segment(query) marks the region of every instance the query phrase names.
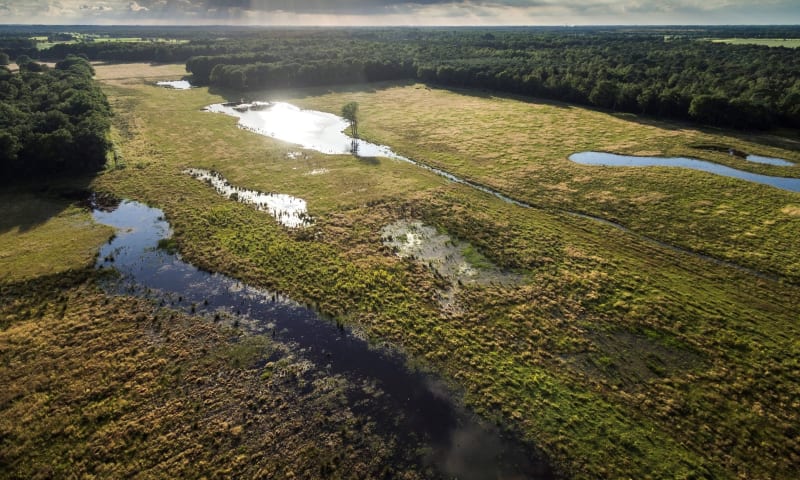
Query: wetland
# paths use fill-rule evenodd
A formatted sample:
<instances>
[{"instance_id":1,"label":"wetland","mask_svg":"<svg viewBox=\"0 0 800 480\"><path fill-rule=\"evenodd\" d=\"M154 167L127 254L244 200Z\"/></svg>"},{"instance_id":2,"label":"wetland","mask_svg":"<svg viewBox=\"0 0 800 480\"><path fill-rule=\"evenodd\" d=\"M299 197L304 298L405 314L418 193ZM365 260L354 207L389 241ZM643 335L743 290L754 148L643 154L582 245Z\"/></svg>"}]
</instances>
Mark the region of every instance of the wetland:
<instances>
[{"instance_id":1,"label":"wetland","mask_svg":"<svg viewBox=\"0 0 800 480\"><path fill-rule=\"evenodd\" d=\"M0 220L1 263L14 276L2 281L2 381L11 386L2 396L3 471L30 478L73 472L117 477L145 471L154 476L267 476L277 478L601 478L638 477L791 478L796 468L799 385L796 380L800 262L794 244L800 223L800 203L795 192L682 168L600 168L566 160L574 152L614 152L639 157L687 157L767 176L797 176L796 167L757 163L693 145L719 145L797 163L800 156L789 138L698 129L553 103L399 83L249 94L262 102L238 102L202 87L180 91L154 87L155 82L182 77L183 65L96 65L95 69L115 114L111 135L120 161L89 181L91 190L129 199L113 210L90 212L59 194L65 185L0 194L9 214ZM337 112L349 101L358 101L364 149L353 150ZM261 120L272 108L297 117L294 140L277 136L280 127ZM329 144L306 140L316 133L331 139ZM80 232L82 245L64 242ZM60 262L38 260L48 251Z\"/></svg>"},{"instance_id":2,"label":"wetland","mask_svg":"<svg viewBox=\"0 0 800 480\"><path fill-rule=\"evenodd\" d=\"M112 209L95 209L92 216L98 223L116 228L117 234L99 252L97 267L114 269L120 276L109 281L108 288L114 292L144 296L152 301L198 315L239 328L250 335L267 335L277 342L288 344L302 368L294 371L286 369L286 361L278 352L260 362L260 374L264 377L292 375L301 389L314 388L314 379L343 377L352 386L345 391L348 404L362 415L371 418L377 430L391 436L398 466L405 462L418 463L421 471L428 467L440 478L481 479L485 478L510 479L520 478L543 479L554 478L549 466L529 449L502 435L497 429L479 422L455 404L445 384L431 375L407 370L403 357L388 350L372 347L348 328L320 317L318 313L278 293L257 289L224 275L202 271L157 246L171 236L171 229L160 211L135 202L124 201ZM425 452L414 459L413 452Z\"/></svg>"}]
</instances>

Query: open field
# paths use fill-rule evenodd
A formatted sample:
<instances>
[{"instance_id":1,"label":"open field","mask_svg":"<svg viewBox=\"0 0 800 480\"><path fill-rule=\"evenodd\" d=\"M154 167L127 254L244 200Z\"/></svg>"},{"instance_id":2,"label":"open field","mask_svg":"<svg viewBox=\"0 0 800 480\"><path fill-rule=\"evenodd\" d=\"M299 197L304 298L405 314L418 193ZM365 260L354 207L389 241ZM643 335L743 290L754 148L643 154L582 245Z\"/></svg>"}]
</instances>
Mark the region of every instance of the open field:
<instances>
[{"instance_id":1,"label":"open field","mask_svg":"<svg viewBox=\"0 0 800 480\"><path fill-rule=\"evenodd\" d=\"M800 296L797 248L799 195L698 173L668 169L636 170L595 169L570 163L565 155L581 150L696 156L744 169L775 175L799 170L741 163L735 158L690 148L698 142L729 145L748 152L800 160L794 141L710 131L554 104L427 88L421 85L368 85L332 92L286 92L270 97L335 112L350 99L360 102L362 134L404 155L457 173L543 208L522 209L402 162L324 155L297 148L235 128L236 119L200 111L223 98L204 89L177 91L153 87L154 81L180 78L183 66L95 66L116 113L114 138L124 166L97 177L92 187L162 208L171 222L180 254L196 265L283 292L363 330L376 342L388 342L409 354L413 364L442 373L473 409L542 449L565 476L577 478L792 478L800 459L797 370L800 352L797 318ZM442 310L435 296L447 285L426 265L396 256L381 240L383 228L401 220L420 221L471 245L473 258L485 258L523 279L517 284L464 285L455 298L457 308ZM317 223L311 228L289 231L262 212L218 196L212 189L182 173L186 167L214 168L236 186L303 197ZM1 333L8 357L27 365L20 352L40 322L55 322L46 315L16 315L49 304L8 287L6 296L27 306L9 310L10 326ZM81 314L62 328L139 331L130 323L89 322L108 308L82 286L69 286L68 300L51 307ZM667 248L640 236L566 213L565 209L600 215L658 239L781 276L790 281L775 281ZM202 408L193 416L179 403L162 413L164 432L188 415L200 423L202 439L218 433ZM187 317L165 341L182 341L194 329L208 330L196 342L216 342L214 330ZM258 440L240 432L246 460L258 461ZM304 476L306 449L285 460ZM247 369L234 374L224 388L236 388L247 376ZM171 439L154 435L144 443L148 452ZM201 458L215 469L231 459L223 455ZM71 413L58 409L53 422L71 423ZM46 423L31 434L32 442L53 430ZM179 355L186 371L197 357ZM123 473L129 459L112 453ZM115 398L114 387L96 398ZM1 374L11 376L10 360ZM37 398L31 389L22 399ZM11 411L4 401L2 418ZM75 445L92 445L79 437ZM124 371L139 375L129 364Z\"/></svg>"},{"instance_id":2,"label":"open field","mask_svg":"<svg viewBox=\"0 0 800 480\"><path fill-rule=\"evenodd\" d=\"M758 45L772 47L800 48L800 39L794 38L733 38L729 38L725 39L712 39L711 41L715 43L722 43L736 45Z\"/></svg>"},{"instance_id":3,"label":"open field","mask_svg":"<svg viewBox=\"0 0 800 480\"><path fill-rule=\"evenodd\" d=\"M82 268L92 263L99 247L112 233L112 229L94 224L86 211L72 205L73 201L61 198L57 195L35 195L25 191L19 192L8 191L0 195L0 208L4 213L0 219L0 267L3 282L14 282L49 275L54 275L73 268Z\"/></svg>"},{"instance_id":4,"label":"open field","mask_svg":"<svg viewBox=\"0 0 800 480\"><path fill-rule=\"evenodd\" d=\"M393 147L397 152L499 190L509 196L544 208L585 213L615 221L647 236L763 271L776 273L800 283L800 251L793 247L796 234L800 229L800 217L787 214L785 209L800 203L799 194L715 175L677 168L614 168L577 165L566 159L572 153L590 150L639 155L690 156L765 175L800 177L800 141L795 138L777 140L768 136L744 136L718 130L701 130L693 126L640 119L630 115L617 115L556 103L537 103L473 92L434 90L418 85L375 89L364 92L336 92L294 100L299 104L333 112L347 100L360 101L362 114L360 129L363 137ZM797 163L792 168L760 165L723 153L697 149L693 145L722 145L750 153L784 158Z\"/></svg>"}]
</instances>

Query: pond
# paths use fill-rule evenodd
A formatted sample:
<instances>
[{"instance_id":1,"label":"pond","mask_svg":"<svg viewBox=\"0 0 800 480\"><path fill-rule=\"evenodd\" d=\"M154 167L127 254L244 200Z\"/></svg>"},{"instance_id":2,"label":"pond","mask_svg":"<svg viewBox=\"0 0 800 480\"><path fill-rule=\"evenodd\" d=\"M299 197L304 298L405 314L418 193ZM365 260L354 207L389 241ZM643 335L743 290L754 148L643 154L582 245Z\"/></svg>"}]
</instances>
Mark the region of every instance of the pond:
<instances>
[{"instance_id":1,"label":"pond","mask_svg":"<svg viewBox=\"0 0 800 480\"><path fill-rule=\"evenodd\" d=\"M660 166L686 168L744 180L794 192L800 192L800 178L777 177L757 174L706 161L684 157L654 157L621 155L609 153L589 151L572 154L567 158L574 162L586 165L622 167L639 167Z\"/></svg>"},{"instance_id":2,"label":"pond","mask_svg":"<svg viewBox=\"0 0 800 480\"><path fill-rule=\"evenodd\" d=\"M387 147L360 140L355 141L343 132L349 125L346 120L333 114L317 111L301 109L291 104L283 102L263 102L239 103L216 104L205 107L208 112L221 113L239 118L239 126L244 129L326 154L350 154L356 151L357 155L364 157L383 157L399 159L400 157Z\"/></svg>"},{"instance_id":3,"label":"pond","mask_svg":"<svg viewBox=\"0 0 800 480\"><path fill-rule=\"evenodd\" d=\"M475 480L483 479L554 478L551 468L531 449L476 419L454 403L441 382L429 375L407 369L403 358L395 353L370 347L369 343L347 329L321 317L315 311L274 292L253 288L227 276L202 271L184 261L177 255L158 248L159 240L170 238L171 230L161 211L136 202L125 201L113 210L94 209L93 216L97 222L115 227L118 235L102 248L97 263L97 268L115 268L121 275L106 286L111 292L145 295L173 308L211 316L221 312L247 333L272 335L277 341L286 342L314 365L322 366L332 375L342 375L357 384L374 384L382 394L354 387L347 392L348 402L362 414L372 416L379 430L395 435L398 452L425 452L419 463L435 468L442 477Z\"/></svg>"}]
</instances>

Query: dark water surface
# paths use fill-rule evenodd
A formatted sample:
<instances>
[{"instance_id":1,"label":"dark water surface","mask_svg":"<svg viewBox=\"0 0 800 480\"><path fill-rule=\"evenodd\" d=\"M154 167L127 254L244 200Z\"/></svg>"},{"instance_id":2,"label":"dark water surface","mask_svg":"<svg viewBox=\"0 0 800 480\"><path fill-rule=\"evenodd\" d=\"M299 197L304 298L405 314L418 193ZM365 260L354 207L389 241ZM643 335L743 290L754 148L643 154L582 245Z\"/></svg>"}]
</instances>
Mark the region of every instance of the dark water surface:
<instances>
[{"instance_id":1,"label":"dark water surface","mask_svg":"<svg viewBox=\"0 0 800 480\"><path fill-rule=\"evenodd\" d=\"M377 424L378 430L396 437L402 457L414 457L408 452L425 451L423 465L433 467L442 477L470 480L495 479L554 479L551 467L532 450L490 426L485 425L454 404L442 383L431 376L408 370L402 356L371 347L351 332L321 317L314 311L273 292L252 288L227 276L202 271L157 246L159 240L170 237L170 228L161 211L135 202L124 201L113 211L94 210L93 216L97 222L118 228L117 236L101 249L97 267L115 267L122 279L109 287L121 293L135 293L155 297L174 307L210 314L221 311L234 316L242 329L251 333L274 334L277 340L296 345L301 355L332 374L340 374L357 384L375 384L384 394L377 397L356 387L347 393L354 412L371 416Z\"/></svg>"},{"instance_id":2,"label":"dark water surface","mask_svg":"<svg viewBox=\"0 0 800 480\"><path fill-rule=\"evenodd\" d=\"M768 185L778 188L795 192L800 192L800 178L777 177L751 173L715 163L701 160L683 157L654 157L621 155L609 153L589 151L572 154L568 158L574 162L586 165L605 166L638 167L658 166L677 167L691 169ZM757 157L764 160L769 157Z\"/></svg>"}]
</instances>

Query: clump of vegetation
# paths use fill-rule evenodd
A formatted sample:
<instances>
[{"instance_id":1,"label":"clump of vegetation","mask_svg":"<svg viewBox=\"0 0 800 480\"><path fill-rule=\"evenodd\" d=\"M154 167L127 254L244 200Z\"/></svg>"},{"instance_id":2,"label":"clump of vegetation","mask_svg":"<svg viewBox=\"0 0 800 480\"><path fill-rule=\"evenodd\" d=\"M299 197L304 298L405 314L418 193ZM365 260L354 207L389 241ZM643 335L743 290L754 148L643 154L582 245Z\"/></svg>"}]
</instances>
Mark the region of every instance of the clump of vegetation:
<instances>
[{"instance_id":1,"label":"clump of vegetation","mask_svg":"<svg viewBox=\"0 0 800 480\"><path fill-rule=\"evenodd\" d=\"M349 122L349 126L351 130L351 137L355 139L358 138L358 102L349 102L342 107L342 117Z\"/></svg>"},{"instance_id":2,"label":"clump of vegetation","mask_svg":"<svg viewBox=\"0 0 800 480\"><path fill-rule=\"evenodd\" d=\"M0 68L0 171L4 182L10 181L98 171L105 165L107 152L110 147L108 136L111 112L106 97L92 78L94 70L85 58L70 56L56 64L55 69L44 71L40 68L31 68L35 63L19 55L20 72L15 74Z\"/></svg>"}]
</instances>

